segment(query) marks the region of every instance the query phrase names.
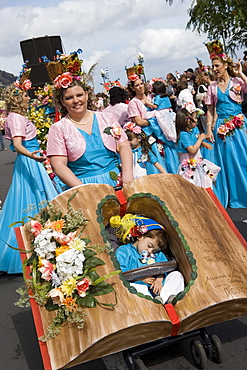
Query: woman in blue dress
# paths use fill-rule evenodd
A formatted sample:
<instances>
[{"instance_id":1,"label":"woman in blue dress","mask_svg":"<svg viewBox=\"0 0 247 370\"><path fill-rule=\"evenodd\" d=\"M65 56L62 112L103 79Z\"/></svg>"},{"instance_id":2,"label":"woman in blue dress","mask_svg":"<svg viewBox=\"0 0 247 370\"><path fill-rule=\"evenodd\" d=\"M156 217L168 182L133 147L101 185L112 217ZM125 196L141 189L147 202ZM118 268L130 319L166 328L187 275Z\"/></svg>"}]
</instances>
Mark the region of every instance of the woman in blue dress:
<instances>
[{"instance_id":1,"label":"woman in blue dress","mask_svg":"<svg viewBox=\"0 0 247 370\"><path fill-rule=\"evenodd\" d=\"M121 180L124 185L133 179L132 162L132 154L127 137L121 127L112 114L104 112L94 112L88 109L92 107L90 96L90 88L84 84L79 80L74 78L70 73L65 73L55 78L56 96L56 101L59 109L62 116L61 120L53 124L49 130L47 146L47 156L49 156L54 171L68 188L89 183L97 183L115 186L118 185L116 179L120 172L119 166L121 163L122 178Z\"/></svg>"},{"instance_id":2,"label":"woman in blue dress","mask_svg":"<svg viewBox=\"0 0 247 370\"><path fill-rule=\"evenodd\" d=\"M27 216L31 217L38 213L39 210L45 206L47 201L52 200L58 193L55 189L42 163L46 158L39 155L40 148L36 136L36 128L25 116L30 98L26 90L31 87L31 82L28 79L21 84L18 83L10 85L4 90L6 111L8 115L5 125L5 138L11 140L10 148L18 153L14 164L12 181L0 215L0 271L4 271L11 274L22 272L22 266L19 251L13 249L8 246L18 248L15 234L14 227L8 228L12 223L24 220L24 222L29 221Z\"/></svg>"},{"instance_id":3,"label":"woman in blue dress","mask_svg":"<svg viewBox=\"0 0 247 370\"><path fill-rule=\"evenodd\" d=\"M247 208L247 139L246 132L247 122L246 117L242 114L241 105L243 98L243 93L247 93L247 78L244 74L240 63L234 64L232 60L222 52L219 56L213 51L210 56L212 60L212 65L217 81L209 86L205 103L208 107L207 120L207 136L209 140L214 142L213 149L213 162L222 168L218 175L216 183L217 194L221 202L224 207L239 208ZM215 107L216 107L217 120L214 128L211 126L214 121ZM215 42L212 42L213 46Z\"/></svg>"},{"instance_id":4,"label":"woman in blue dress","mask_svg":"<svg viewBox=\"0 0 247 370\"><path fill-rule=\"evenodd\" d=\"M159 142L156 132L161 133L161 130L157 124L153 124L151 118L155 118L155 114L153 110L154 106L147 96L146 92L146 88L144 83L137 74L133 74L129 76L128 90L131 99L128 105L128 116L131 121L140 126L145 133L149 143L151 145L153 153L155 154L157 158L159 163L166 169L163 144ZM159 173L159 169L155 169L155 173Z\"/></svg>"}]
</instances>

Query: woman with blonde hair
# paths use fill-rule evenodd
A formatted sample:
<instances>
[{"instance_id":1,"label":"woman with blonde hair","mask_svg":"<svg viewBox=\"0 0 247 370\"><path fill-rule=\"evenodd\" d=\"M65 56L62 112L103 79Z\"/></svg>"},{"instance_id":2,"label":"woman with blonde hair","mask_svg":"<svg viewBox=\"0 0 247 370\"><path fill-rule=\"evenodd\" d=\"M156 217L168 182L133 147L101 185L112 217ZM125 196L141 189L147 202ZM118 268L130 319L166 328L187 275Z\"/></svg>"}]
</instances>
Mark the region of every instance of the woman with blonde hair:
<instances>
[{"instance_id":1,"label":"woman with blonde hair","mask_svg":"<svg viewBox=\"0 0 247 370\"><path fill-rule=\"evenodd\" d=\"M14 227L9 228L10 225L19 221L28 221L28 218L34 216L39 210L43 203L54 198L58 193L52 183L42 163L47 158L40 156L39 144L36 138L36 129L32 122L25 116L28 108L30 98L28 94L28 89L31 88L31 81L27 79L23 81L17 80L17 82L6 87L4 91L4 97L7 116L5 124L5 138L11 141L10 149L18 153L14 164L12 181L0 215L0 270L11 274L22 272L22 265L19 252L9 247L18 248L15 234Z\"/></svg>"}]
</instances>

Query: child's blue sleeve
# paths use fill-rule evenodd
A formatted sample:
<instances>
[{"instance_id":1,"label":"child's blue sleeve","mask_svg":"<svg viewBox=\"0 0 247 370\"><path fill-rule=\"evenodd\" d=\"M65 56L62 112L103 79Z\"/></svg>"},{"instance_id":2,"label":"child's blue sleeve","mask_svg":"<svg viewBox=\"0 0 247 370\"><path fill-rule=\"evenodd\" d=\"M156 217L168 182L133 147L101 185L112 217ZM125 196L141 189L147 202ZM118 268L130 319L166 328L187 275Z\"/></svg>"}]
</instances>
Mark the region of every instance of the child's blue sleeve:
<instances>
[{"instance_id":1,"label":"child's blue sleeve","mask_svg":"<svg viewBox=\"0 0 247 370\"><path fill-rule=\"evenodd\" d=\"M129 260L130 262L129 256L128 258L129 252L127 246L128 245L122 245L117 249L115 253L121 269L124 273L124 271L129 271L131 269L129 265Z\"/></svg>"}]
</instances>

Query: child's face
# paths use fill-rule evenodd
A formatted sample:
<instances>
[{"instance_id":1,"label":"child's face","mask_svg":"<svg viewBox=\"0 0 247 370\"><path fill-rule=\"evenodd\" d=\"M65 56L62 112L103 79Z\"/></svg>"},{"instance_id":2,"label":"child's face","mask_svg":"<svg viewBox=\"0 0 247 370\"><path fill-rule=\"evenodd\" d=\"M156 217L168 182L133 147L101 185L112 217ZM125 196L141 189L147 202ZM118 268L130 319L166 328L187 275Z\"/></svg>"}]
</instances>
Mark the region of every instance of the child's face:
<instances>
[{"instance_id":1,"label":"child's face","mask_svg":"<svg viewBox=\"0 0 247 370\"><path fill-rule=\"evenodd\" d=\"M140 147L140 140L141 142L140 138L134 136L131 138L129 138L129 142L130 142L131 149L136 149Z\"/></svg>"},{"instance_id":2,"label":"child's face","mask_svg":"<svg viewBox=\"0 0 247 370\"><path fill-rule=\"evenodd\" d=\"M141 254L143 250L148 251L149 254L157 252L161 250L158 245L157 242L157 240L155 239L143 236L137 240L137 241L136 245L137 249L140 254Z\"/></svg>"},{"instance_id":3,"label":"child's face","mask_svg":"<svg viewBox=\"0 0 247 370\"><path fill-rule=\"evenodd\" d=\"M191 129L195 128L197 125L197 119L196 114L194 111L191 115L192 119L189 119L188 122L188 127Z\"/></svg>"}]
</instances>

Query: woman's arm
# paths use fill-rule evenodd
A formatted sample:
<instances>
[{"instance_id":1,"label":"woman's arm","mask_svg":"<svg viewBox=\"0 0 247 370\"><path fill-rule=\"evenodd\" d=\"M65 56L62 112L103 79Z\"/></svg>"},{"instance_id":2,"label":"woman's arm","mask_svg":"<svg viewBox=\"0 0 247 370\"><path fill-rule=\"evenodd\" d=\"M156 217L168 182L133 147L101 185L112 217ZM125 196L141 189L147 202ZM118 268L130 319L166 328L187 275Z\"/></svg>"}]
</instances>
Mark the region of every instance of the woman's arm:
<instances>
[{"instance_id":1,"label":"woman's arm","mask_svg":"<svg viewBox=\"0 0 247 370\"><path fill-rule=\"evenodd\" d=\"M135 116L134 118L133 116L133 121L138 125L142 127L150 126L149 125L149 124L148 120L141 118L141 116Z\"/></svg>"},{"instance_id":2,"label":"woman's arm","mask_svg":"<svg viewBox=\"0 0 247 370\"><path fill-rule=\"evenodd\" d=\"M39 150L32 152L31 152L22 145L22 137L18 137L20 136L16 137L13 137L13 144L15 148L16 152L20 154L28 157L35 160L35 161L40 162L44 162L46 158L47 157L37 156L39 155L35 154L40 152Z\"/></svg>"},{"instance_id":3,"label":"woman's arm","mask_svg":"<svg viewBox=\"0 0 247 370\"><path fill-rule=\"evenodd\" d=\"M202 143L202 142L207 136L206 134L202 133L201 133L198 138L197 142L193 145L189 146L186 148L189 153L193 155L193 154L197 154L196 153L200 147Z\"/></svg>"},{"instance_id":4,"label":"woman's arm","mask_svg":"<svg viewBox=\"0 0 247 370\"><path fill-rule=\"evenodd\" d=\"M73 187L78 185L82 185L82 183L73 173L68 167L67 164L67 157L63 156L51 156L50 158L50 162L53 169L53 170L63 183L70 187Z\"/></svg>"},{"instance_id":5,"label":"woman's arm","mask_svg":"<svg viewBox=\"0 0 247 370\"><path fill-rule=\"evenodd\" d=\"M132 181L133 179L133 156L128 139L119 144L119 151L122 167L122 179L123 185L128 183Z\"/></svg>"},{"instance_id":6,"label":"woman's arm","mask_svg":"<svg viewBox=\"0 0 247 370\"><path fill-rule=\"evenodd\" d=\"M208 141L213 142L214 142L214 138L212 130L215 121L214 116L215 109L214 105L208 105L207 108L207 128L206 137Z\"/></svg>"}]
</instances>

